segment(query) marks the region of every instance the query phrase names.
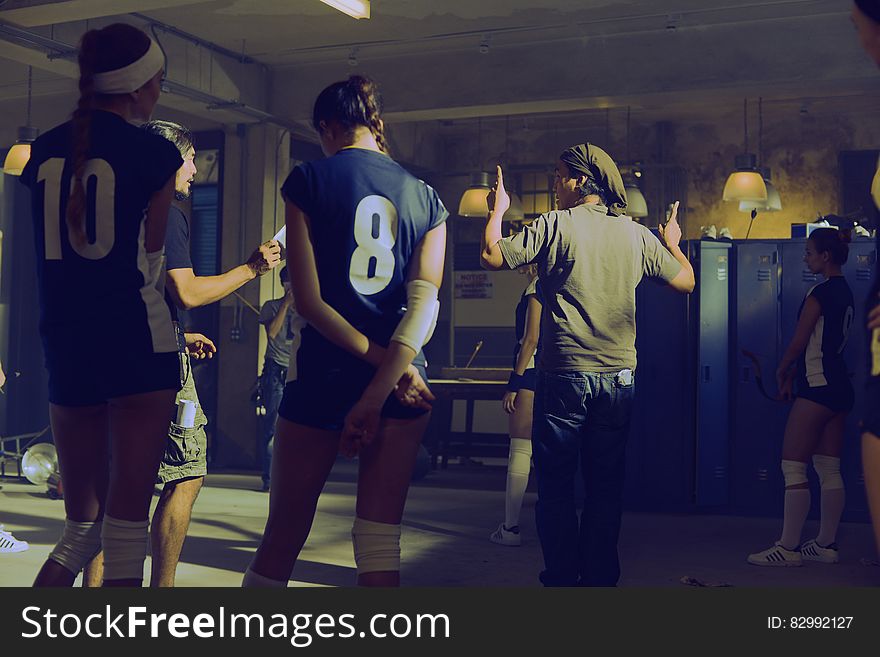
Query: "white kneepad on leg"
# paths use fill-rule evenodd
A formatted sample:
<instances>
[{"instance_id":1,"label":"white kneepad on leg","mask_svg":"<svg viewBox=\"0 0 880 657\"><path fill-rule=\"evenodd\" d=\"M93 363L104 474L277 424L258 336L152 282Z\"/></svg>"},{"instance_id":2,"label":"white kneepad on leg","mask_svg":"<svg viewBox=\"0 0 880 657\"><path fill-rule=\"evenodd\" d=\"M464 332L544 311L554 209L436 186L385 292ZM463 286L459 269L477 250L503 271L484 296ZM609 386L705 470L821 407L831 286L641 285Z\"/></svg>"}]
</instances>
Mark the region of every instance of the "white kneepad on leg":
<instances>
[{"instance_id":1,"label":"white kneepad on leg","mask_svg":"<svg viewBox=\"0 0 880 657\"><path fill-rule=\"evenodd\" d=\"M102 544L101 538L102 530L102 522L79 522L66 520L62 536L49 555L49 559L61 565L75 575L79 573L101 550Z\"/></svg>"},{"instance_id":2,"label":"white kneepad on leg","mask_svg":"<svg viewBox=\"0 0 880 657\"><path fill-rule=\"evenodd\" d=\"M401 526L370 521L356 516L352 529L352 539L358 574L374 572L400 571L400 544Z\"/></svg>"},{"instance_id":3,"label":"white kneepad on leg","mask_svg":"<svg viewBox=\"0 0 880 657\"><path fill-rule=\"evenodd\" d=\"M390 340L411 347L417 354L431 338L438 319L439 312L438 287L427 281L418 279L407 282L407 308Z\"/></svg>"},{"instance_id":4,"label":"white kneepad on leg","mask_svg":"<svg viewBox=\"0 0 880 657\"><path fill-rule=\"evenodd\" d=\"M809 482L806 473L806 463L798 461L784 460L781 461L781 467L783 474L786 488Z\"/></svg>"},{"instance_id":5,"label":"white kneepad on leg","mask_svg":"<svg viewBox=\"0 0 880 657\"><path fill-rule=\"evenodd\" d=\"M148 521L128 521L114 518L105 514L103 530L104 560L104 580L133 579L143 579L144 561L147 553L148 533Z\"/></svg>"},{"instance_id":6,"label":"white kneepad on leg","mask_svg":"<svg viewBox=\"0 0 880 657\"><path fill-rule=\"evenodd\" d=\"M825 490L844 489L844 483L840 471L840 458L824 455L817 454L813 456L813 464L819 478L821 489Z\"/></svg>"}]
</instances>

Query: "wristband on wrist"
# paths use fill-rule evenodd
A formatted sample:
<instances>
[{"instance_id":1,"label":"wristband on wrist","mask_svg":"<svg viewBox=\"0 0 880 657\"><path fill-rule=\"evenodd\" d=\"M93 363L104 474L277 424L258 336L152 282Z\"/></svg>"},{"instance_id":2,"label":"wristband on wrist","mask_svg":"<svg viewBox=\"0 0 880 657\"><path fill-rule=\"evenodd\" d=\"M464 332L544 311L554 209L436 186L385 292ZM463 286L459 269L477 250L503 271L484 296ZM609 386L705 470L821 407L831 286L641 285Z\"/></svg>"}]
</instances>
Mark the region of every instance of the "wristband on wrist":
<instances>
[{"instance_id":1,"label":"wristband on wrist","mask_svg":"<svg viewBox=\"0 0 880 657\"><path fill-rule=\"evenodd\" d=\"M523 375L519 375L514 370L510 375L507 385L507 390L511 392L516 392L522 387L521 384L524 378Z\"/></svg>"}]
</instances>

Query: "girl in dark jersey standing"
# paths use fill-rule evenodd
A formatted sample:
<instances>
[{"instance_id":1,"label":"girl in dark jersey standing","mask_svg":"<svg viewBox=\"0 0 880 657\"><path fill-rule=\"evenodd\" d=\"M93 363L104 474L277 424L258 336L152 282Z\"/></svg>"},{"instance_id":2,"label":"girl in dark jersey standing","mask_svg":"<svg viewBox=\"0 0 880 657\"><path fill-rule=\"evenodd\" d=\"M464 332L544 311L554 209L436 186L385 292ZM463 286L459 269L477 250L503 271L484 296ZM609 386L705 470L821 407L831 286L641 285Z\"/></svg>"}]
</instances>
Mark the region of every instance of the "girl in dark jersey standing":
<instances>
[{"instance_id":1,"label":"girl in dark jersey standing","mask_svg":"<svg viewBox=\"0 0 880 657\"><path fill-rule=\"evenodd\" d=\"M767 550L749 555L748 563L764 566L801 566L804 559L832 563L839 561L836 535L845 501L844 483L840 474L840 463L846 418L854 403L854 393L843 356L854 313L853 295L840 269L848 257L848 233L824 227L813 232L806 243L804 261L811 272L822 275L826 280L810 289L801 307L796 330L777 371L777 382L783 398L791 398L793 378L796 396L786 424L782 454L782 469L785 481L784 523L780 539ZM801 532L810 507L810 497L806 469L810 457L819 479L821 490L821 522L818 536L801 545ZM790 370L794 364L797 368L792 378Z\"/></svg>"},{"instance_id":2,"label":"girl in dark jersey standing","mask_svg":"<svg viewBox=\"0 0 880 657\"><path fill-rule=\"evenodd\" d=\"M489 537L490 541L502 545L514 547L521 544L519 521L524 495L528 484L532 452L531 436L536 379L536 363L540 342L540 328L542 305L538 291L537 267L533 264L518 268L529 280L515 311L516 343L513 360L513 368L502 403L505 411L509 414L509 432L510 442L505 501L505 520Z\"/></svg>"},{"instance_id":3,"label":"girl in dark jersey standing","mask_svg":"<svg viewBox=\"0 0 880 657\"><path fill-rule=\"evenodd\" d=\"M432 397L425 384L425 362L421 350L431 335L439 308L437 297L444 262L447 212L433 188L411 175L388 156L378 93L372 81L354 75L323 90L314 104L313 121L327 159L297 166L282 187L286 208L288 263L297 310L309 323L294 340L275 438L271 478L270 509L263 539L243 582L244 586L285 586L309 532L321 490L338 453L359 457L357 508L352 534L359 585L399 586L400 526L407 490Z\"/></svg>"},{"instance_id":4,"label":"girl in dark jersey standing","mask_svg":"<svg viewBox=\"0 0 880 657\"><path fill-rule=\"evenodd\" d=\"M105 556L104 585L141 586L147 545L147 520L152 491L179 382L176 339L161 285L162 258L166 221L181 158L174 145L131 124L131 120L148 120L157 101L165 63L160 49L143 32L129 25L115 24L85 33L79 47L80 100L71 120L38 137L20 180L31 189L41 310L40 329L49 377L50 420L64 485L66 520L63 534L35 579L36 586L68 586L103 545Z\"/></svg>"}]
</instances>

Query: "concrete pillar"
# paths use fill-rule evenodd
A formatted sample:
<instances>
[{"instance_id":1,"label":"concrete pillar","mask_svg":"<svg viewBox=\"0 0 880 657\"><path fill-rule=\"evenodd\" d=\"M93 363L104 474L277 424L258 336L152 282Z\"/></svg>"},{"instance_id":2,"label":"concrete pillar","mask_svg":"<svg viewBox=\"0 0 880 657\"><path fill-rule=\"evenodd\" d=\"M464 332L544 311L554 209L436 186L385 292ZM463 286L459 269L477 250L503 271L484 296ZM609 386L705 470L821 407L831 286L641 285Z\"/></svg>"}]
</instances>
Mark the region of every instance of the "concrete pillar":
<instances>
[{"instance_id":1,"label":"concrete pillar","mask_svg":"<svg viewBox=\"0 0 880 657\"><path fill-rule=\"evenodd\" d=\"M280 285L276 271L242 287L238 292L241 298L231 295L220 302L218 346L218 401L217 422L212 434L215 441L214 465L221 467L256 467L259 459L257 448L259 422L250 398L260 369L265 342L257 315L247 304L259 309L261 302L279 295ZM244 262L258 245L272 237L283 224L283 206L277 191L289 170L289 148L287 135L275 126L241 125L227 131L224 166L221 269L226 271Z\"/></svg>"}]
</instances>

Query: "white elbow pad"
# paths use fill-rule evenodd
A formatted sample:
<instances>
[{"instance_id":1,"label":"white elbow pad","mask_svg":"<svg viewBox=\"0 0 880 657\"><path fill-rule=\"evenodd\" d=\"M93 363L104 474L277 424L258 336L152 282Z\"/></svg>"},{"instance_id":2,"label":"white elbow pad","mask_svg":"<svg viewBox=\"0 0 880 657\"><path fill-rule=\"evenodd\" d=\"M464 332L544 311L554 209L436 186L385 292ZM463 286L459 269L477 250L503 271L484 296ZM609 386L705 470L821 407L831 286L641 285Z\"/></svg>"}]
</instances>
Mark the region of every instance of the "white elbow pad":
<instances>
[{"instance_id":1,"label":"white elbow pad","mask_svg":"<svg viewBox=\"0 0 880 657\"><path fill-rule=\"evenodd\" d=\"M165 274L165 264L164 249L151 253L146 253L147 267L148 270L146 274L145 286L149 287L152 286L160 292L164 293Z\"/></svg>"},{"instance_id":2,"label":"white elbow pad","mask_svg":"<svg viewBox=\"0 0 880 657\"><path fill-rule=\"evenodd\" d=\"M439 311L438 288L431 283L423 280L414 280L407 283L407 309L390 340L406 345L418 353L431 338L438 319Z\"/></svg>"}]
</instances>

